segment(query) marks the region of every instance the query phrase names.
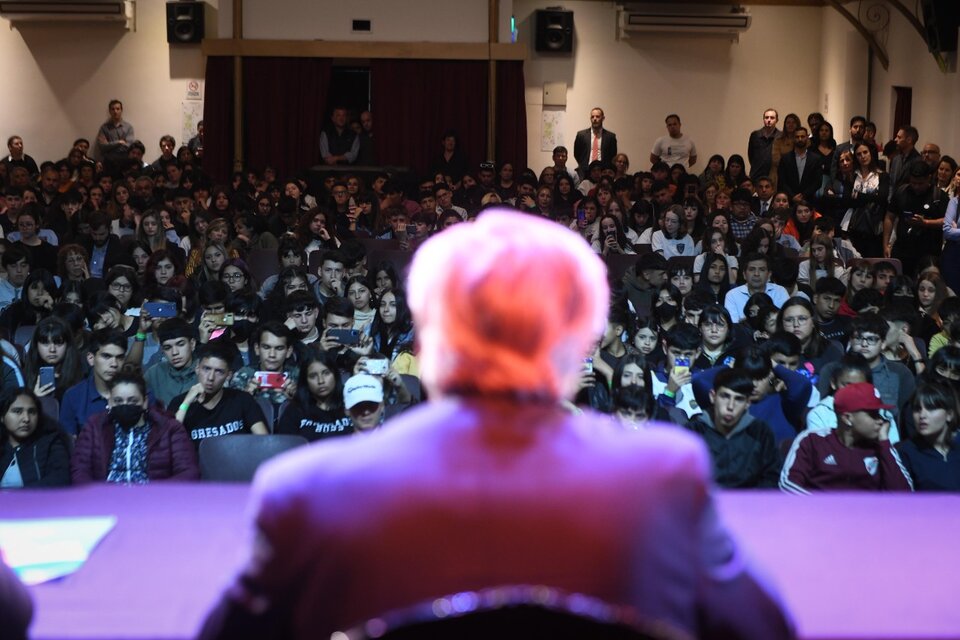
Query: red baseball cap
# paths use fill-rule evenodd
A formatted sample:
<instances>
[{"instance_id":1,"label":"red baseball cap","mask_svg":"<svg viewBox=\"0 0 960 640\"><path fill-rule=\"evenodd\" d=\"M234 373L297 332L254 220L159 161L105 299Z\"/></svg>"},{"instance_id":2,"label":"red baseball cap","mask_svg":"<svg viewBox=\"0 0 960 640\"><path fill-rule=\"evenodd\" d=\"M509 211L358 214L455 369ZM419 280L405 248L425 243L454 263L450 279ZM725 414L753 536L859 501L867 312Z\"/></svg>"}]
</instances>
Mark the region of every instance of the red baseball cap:
<instances>
[{"instance_id":1,"label":"red baseball cap","mask_svg":"<svg viewBox=\"0 0 960 640\"><path fill-rule=\"evenodd\" d=\"M884 404L879 397L874 386L870 383L852 383L837 391L834 397L835 412L839 414L858 411L868 411L880 409L893 409L892 405Z\"/></svg>"}]
</instances>

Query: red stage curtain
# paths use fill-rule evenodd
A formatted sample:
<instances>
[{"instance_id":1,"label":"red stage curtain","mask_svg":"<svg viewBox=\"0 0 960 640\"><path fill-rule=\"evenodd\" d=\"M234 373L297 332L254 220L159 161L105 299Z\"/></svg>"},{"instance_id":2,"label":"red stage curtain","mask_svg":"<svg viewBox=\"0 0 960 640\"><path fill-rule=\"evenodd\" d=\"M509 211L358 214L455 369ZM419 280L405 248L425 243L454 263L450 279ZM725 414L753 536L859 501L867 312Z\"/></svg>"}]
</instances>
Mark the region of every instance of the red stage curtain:
<instances>
[{"instance_id":1,"label":"red stage curtain","mask_svg":"<svg viewBox=\"0 0 960 640\"><path fill-rule=\"evenodd\" d=\"M207 58L204 86L204 147L203 170L217 183L227 183L232 170L233 151L233 130L234 126L233 111L233 59L229 57L216 57L212 56Z\"/></svg>"},{"instance_id":2,"label":"red stage curtain","mask_svg":"<svg viewBox=\"0 0 960 640\"><path fill-rule=\"evenodd\" d=\"M486 147L488 67L484 61L372 60L371 65L371 104L375 119L377 155L382 165L407 166L424 175L441 151L441 136L446 129L456 129L459 145L473 167L484 157Z\"/></svg>"},{"instance_id":3,"label":"red stage curtain","mask_svg":"<svg viewBox=\"0 0 960 640\"><path fill-rule=\"evenodd\" d=\"M517 173L527 165L527 131L523 61L498 61L497 66L496 145L498 162L512 162Z\"/></svg>"},{"instance_id":4,"label":"red stage curtain","mask_svg":"<svg viewBox=\"0 0 960 640\"><path fill-rule=\"evenodd\" d=\"M332 66L329 59L307 58L280 58L259 57L243 59L243 107L245 154L245 165L259 172L267 165L275 167L281 180L319 163L319 136L325 120L324 113Z\"/></svg>"}]
</instances>

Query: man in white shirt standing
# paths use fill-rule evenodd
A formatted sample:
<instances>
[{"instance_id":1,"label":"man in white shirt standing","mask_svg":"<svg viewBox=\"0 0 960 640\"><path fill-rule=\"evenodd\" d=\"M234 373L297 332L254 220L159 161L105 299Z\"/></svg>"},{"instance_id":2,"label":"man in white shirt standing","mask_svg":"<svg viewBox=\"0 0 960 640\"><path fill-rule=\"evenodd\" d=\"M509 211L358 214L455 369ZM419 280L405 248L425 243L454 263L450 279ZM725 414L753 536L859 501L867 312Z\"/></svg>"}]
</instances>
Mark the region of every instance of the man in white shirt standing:
<instances>
[{"instance_id":1,"label":"man in white shirt standing","mask_svg":"<svg viewBox=\"0 0 960 640\"><path fill-rule=\"evenodd\" d=\"M665 119L668 135L658 138L654 144L650 156L651 165L661 160L671 166L678 163L689 169L697 162L697 150L692 140L681 132L681 124L680 117L676 114L670 114Z\"/></svg>"}]
</instances>

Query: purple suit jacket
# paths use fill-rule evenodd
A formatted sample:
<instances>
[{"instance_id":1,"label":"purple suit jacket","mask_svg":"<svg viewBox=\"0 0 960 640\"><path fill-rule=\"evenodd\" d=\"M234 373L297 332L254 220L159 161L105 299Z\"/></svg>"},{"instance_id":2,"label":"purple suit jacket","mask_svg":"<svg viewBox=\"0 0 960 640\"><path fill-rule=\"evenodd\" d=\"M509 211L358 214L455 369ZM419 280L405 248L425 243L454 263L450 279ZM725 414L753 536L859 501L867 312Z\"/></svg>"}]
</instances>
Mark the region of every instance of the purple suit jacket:
<instances>
[{"instance_id":1,"label":"purple suit jacket","mask_svg":"<svg viewBox=\"0 0 960 640\"><path fill-rule=\"evenodd\" d=\"M643 432L629 431L598 414L572 415L557 407L459 399L433 403L404 413L373 434L330 440L296 450L271 461L258 473L252 493L252 508L260 538L251 559L206 622L202 638L318 638L381 613L453 592L514 584L540 584L636 607L640 612L702 637L791 638L793 628L776 600L749 574L742 555L717 520L712 500L708 454L700 441L676 427L655 426Z\"/></svg>"}]
</instances>

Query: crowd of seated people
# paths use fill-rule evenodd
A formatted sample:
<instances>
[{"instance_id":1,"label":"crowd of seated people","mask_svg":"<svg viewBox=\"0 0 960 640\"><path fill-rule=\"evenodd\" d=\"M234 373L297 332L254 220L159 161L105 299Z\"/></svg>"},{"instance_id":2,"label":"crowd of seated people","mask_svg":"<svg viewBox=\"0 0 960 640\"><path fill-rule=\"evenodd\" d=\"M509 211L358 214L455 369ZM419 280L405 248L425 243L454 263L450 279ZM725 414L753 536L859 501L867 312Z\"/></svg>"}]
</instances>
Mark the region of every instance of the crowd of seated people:
<instances>
[{"instance_id":1,"label":"crowd of seated people","mask_svg":"<svg viewBox=\"0 0 960 640\"><path fill-rule=\"evenodd\" d=\"M362 435L423 400L401 262L369 260L376 251L408 252L451 225L468 223L493 206L551 219L579 234L608 263L612 294L607 328L585 360L579 391L567 408L616 414L628 430L666 422L700 433L713 458L714 479L724 488L777 487L795 493L826 489L960 490L960 317L956 163L932 144L917 152L918 132L907 125L881 153L872 124L853 117L848 140L834 141L831 124L811 113L808 130L793 113L778 130L779 115L768 109L761 129L749 134L748 157L712 155L702 173L651 157L651 169L630 174L627 153L568 169L564 146L540 172L505 162L441 163L414 185L395 175L336 173L314 187L301 175L281 179L271 167L234 173L228 184L216 184L203 172L202 155L164 135L156 162L144 162L145 145L134 140L96 162L85 139L76 140L62 161L33 161L19 136L9 138L10 155L0 162L0 276L0 412L5 436L0 447L0 488L200 478L198 455L204 440L241 434L302 436L306 441ZM455 133L447 132L443 158L456 148Z\"/></svg>"}]
</instances>

